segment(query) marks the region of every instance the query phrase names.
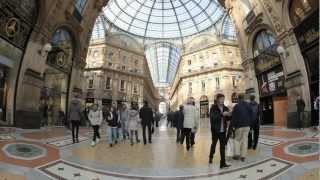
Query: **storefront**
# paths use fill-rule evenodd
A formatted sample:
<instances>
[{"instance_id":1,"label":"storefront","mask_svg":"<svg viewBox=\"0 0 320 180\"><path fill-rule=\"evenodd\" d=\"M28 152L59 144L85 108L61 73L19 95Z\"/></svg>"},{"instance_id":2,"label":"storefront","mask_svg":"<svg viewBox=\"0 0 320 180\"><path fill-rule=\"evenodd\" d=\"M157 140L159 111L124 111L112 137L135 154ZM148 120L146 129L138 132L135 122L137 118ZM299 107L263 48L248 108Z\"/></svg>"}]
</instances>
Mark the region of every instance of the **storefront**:
<instances>
[{"instance_id":1,"label":"storefront","mask_svg":"<svg viewBox=\"0 0 320 180\"><path fill-rule=\"evenodd\" d=\"M200 101L200 118L205 118L209 117L209 104L208 97L206 96L201 96Z\"/></svg>"},{"instance_id":2,"label":"storefront","mask_svg":"<svg viewBox=\"0 0 320 180\"><path fill-rule=\"evenodd\" d=\"M15 108L15 95L17 84L17 78L19 74L21 63L26 46L31 33L34 26L36 22L38 12L38 8L36 0L2 0L0 8L0 77L0 124L8 125L12 125L16 122L13 121Z\"/></svg>"},{"instance_id":3,"label":"storefront","mask_svg":"<svg viewBox=\"0 0 320 180\"><path fill-rule=\"evenodd\" d=\"M255 70L257 78L259 89L260 99L260 103L262 110L262 124L273 124L279 126L286 126L287 118L287 111L288 105L285 86L284 85L285 80L284 75L283 68L281 62L280 57L276 50L277 46L276 42L272 33L266 30L261 30L256 36L253 47L254 57Z\"/></svg>"},{"instance_id":4,"label":"storefront","mask_svg":"<svg viewBox=\"0 0 320 180\"><path fill-rule=\"evenodd\" d=\"M52 49L48 54L47 61L47 67L43 75L44 79L44 86L41 95L40 100L41 104L40 108L43 112L42 113L44 116L41 125L44 126L46 125L51 126L58 126L63 125L63 119L66 112L68 99L69 83L70 78L72 69L73 53L73 40L71 34L67 29L63 28L58 28L54 34L51 41Z\"/></svg>"},{"instance_id":5,"label":"storefront","mask_svg":"<svg viewBox=\"0 0 320 180\"><path fill-rule=\"evenodd\" d=\"M319 0L307 0L303 1L299 0L292 0L290 6L289 11L291 22L295 29L294 30L297 39L303 56L308 75L310 93L311 105L311 116L312 122L314 125L318 119L319 121L319 115L316 111L313 103L319 95Z\"/></svg>"}]
</instances>

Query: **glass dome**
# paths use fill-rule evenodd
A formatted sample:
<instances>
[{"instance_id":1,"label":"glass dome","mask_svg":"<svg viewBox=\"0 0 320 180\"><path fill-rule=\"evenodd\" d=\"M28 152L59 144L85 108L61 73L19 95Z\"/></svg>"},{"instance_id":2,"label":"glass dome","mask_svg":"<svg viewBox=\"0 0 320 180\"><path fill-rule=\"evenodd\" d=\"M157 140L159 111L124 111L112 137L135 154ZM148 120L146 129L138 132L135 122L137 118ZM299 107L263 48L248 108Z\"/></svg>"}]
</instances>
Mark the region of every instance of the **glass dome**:
<instances>
[{"instance_id":1,"label":"glass dome","mask_svg":"<svg viewBox=\"0 0 320 180\"><path fill-rule=\"evenodd\" d=\"M103 9L106 19L116 27L122 30L135 35L148 38L180 38L198 33L207 29L215 25L226 13L221 5L215 0L110 0L107 6Z\"/></svg>"},{"instance_id":2,"label":"glass dome","mask_svg":"<svg viewBox=\"0 0 320 180\"><path fill-rule=\"evenodd\" d=\"M148 64L153 81L154 85L157 87L166 87L170 85L174 79L181 56L181 49L176 47L172 44L167 42L159 42L147 47L145 51L146 56Z\"/></svg>"}]
</instances>

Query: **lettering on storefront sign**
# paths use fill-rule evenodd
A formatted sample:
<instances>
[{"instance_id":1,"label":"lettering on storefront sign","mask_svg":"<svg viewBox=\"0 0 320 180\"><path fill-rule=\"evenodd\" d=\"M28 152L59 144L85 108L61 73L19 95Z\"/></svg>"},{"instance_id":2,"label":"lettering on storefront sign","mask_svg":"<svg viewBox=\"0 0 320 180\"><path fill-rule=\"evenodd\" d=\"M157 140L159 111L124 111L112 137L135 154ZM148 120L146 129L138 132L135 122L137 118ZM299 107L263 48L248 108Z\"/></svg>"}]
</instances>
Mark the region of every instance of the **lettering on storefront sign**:
<instances>
[{"instance_id":1,"label":"lettering on storefront sign","mask_svg":"<svg viewBox=\"0 0 320 180\"><path fill-rule=\"evenodd\" d=\"M277 81L279 78L280 77L284 75L283 71L276 73L274 72L268 73L268 81L270 82Z\"/></svg>"},{"instance_id":2,"label":"lettering on storefront sign","mask_svg":"<svg viewBox=\"0 0 320 180\"><path fill-rule=\"evenodd\" d=\"M275 57L271 58L262 58L257 60L256 63L256 71L259 73L267 70L270 69L276 65L280 64L280 58L278 57Z\"/></svg>"}]
</instances>

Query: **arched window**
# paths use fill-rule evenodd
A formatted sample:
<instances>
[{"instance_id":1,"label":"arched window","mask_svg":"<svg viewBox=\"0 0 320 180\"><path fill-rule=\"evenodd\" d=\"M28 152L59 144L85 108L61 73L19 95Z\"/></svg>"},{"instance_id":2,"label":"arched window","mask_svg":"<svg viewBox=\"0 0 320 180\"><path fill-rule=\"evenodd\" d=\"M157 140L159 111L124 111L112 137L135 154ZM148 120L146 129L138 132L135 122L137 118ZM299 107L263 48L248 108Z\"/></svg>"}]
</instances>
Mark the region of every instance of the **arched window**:
<instances>
[{"instance_id":1,"label":"arched window","mask_svg":"<svg viewBox=\"0 0 320 180\"><path fill-rule=\"evenodd\" d=\"M263 30L257 33L253 42L253 51L254 57L258 55L262 52L270 48L276 48L275 45L276 45L276 41L273 34L269 31L267 30Z\"/></svg>"},{"instance_id":2,"label":"arched window","mask_svg":"<svg viewBox=\"0 0 320 180\"><path fill-rule=\"evenodd\" d=\"M98 16L95 22L95 24L93 28L91 36L91 40L104 39L105 39L105 31L106 27L105 26L104 21L103 21L101 16Z\"/></svg>"},{"instance_id":3,"label":"arched window","mask_svg":"<svg viewBox=\"0 0 320 180\"><path fill-rule=\"evenodd\" d=\"M225 17L222 28L222 34L223 38L229 39L231 40L235 40L236 38L236 30L234 25L231 19L230 20L230 16L229 15Z\"/></svg>"},{"instance_id":4,"label":"arched window","mask_svg":"<svg viewBox=\"0 0 320 180\"><path fill-rule=\"evenodd\" d=\"M52 65L65 72L71 72L72 63L73 55L73 48L74 50L72 37L70 33L67 29L63 28L58 28L60 29L57 29L53 36L51 41L52 49L49 53L48 56L48 61L47 59L48 64Z\"/></svg>"}]
</instances>

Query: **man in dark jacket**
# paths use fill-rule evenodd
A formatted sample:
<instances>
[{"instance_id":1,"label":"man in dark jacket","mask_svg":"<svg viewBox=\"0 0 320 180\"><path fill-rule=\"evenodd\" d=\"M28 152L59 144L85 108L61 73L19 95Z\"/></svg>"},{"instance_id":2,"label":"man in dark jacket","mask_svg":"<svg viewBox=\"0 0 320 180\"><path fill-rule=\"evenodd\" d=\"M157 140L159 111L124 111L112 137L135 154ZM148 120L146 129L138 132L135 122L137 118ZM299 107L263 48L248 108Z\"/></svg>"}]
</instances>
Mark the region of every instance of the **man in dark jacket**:
<instances>
[{"instance_id":1,"label":"man in dark jacket","mask_svg":"<svg viewBox=\"0 0 320 180\"><path fill-rule=\"evenodd\" d=\"M218 94L216 98L217 98L217 100L215 104L211 106L209 115L210 119L212 138L212 142L210 150L209 160L209 164L212 164L213 157L215 153L215 150L217 142L219 139L220 147L220 158L221 156L220 164L220 168L225 168L231 166L227 164L226 165L225 155L226 137L226 133L227 123L225 120L225 116L230 116L229 109L224 105L224 101L225 97L223 94Z\"/></svg>"},{"instance_id":2,"label":"man in dark jacket","mask_svg":"<svg viewBox=\"0 0 320 180\"><path fill-rule=\"evenodd\" d=\"M180 142L181 144L182 138L181 139L182 134L183 125L184 117L183 110L183 106L182 105L179 107L179 111L176 112L176 123L177 135L176 142L178 143Z\"/></svg>"},{"instance_id":3,"label":"man in dark jacket","mask_svg":"<svg viewBox=\"0 0 320 180\"><path fill-rule=\"evenodd\" d=\"M239 159L238 155L240 154L240 157L241 161L245 161L246 155L247 157L248 141L248 136L252 122L252 111L250 107L249 103L245 102L244 99L244 95L240 94L238 97L238 103L234 106L232 114L231 127L236 129L235 130L235 139L239 144L239 146L235 146L235 155L234 159L237 160Z\"/></svg>"},{"instance_id":4,"label":"man in dark jacket","mask_svg":"<svg viewBox=\"0 0 320 180\"><path fill-rule=\"evenodd\" d=\"M69 115L69 119L71 123L72 127L72 133L73 143L79 142L78 136L80 123L82 115L81 105L79 99L78 101L78 97L74 97L76 98L72 100L70 106Z\"/></svg>"},{"instance_id":5,"label":"man in dark jacket","mask_svg":"<svg viewBox=\"0 0 320 180\"><path fill-rule=\"evenodd\" d=\"M147 142L146 139L146 128L148 128L148 138L150 145L152 142L152 128L153 116L153 112L151 108L149 107L148 106L148 102L146 101L144 101L144 106L140 109L140 113L139 114L142 121L141 121L143 133L143 139L145 146Z\"/></svg>"},{"instance_id":6,"label":"man in dark jacket","mask_svg":"<svg viewBox=\"0 0 320 180\"><path fill-rule=\"evenodd\" d=\"M249 104L252 110L252 120L253 120L248 137L248 149L249 149L253 148L255 151L258 143L259 134L260 120L260 110L259 105L255 100L255 96L253 95L251 96L250 97L250 102Z\"/></svg>"}]
</instances>

